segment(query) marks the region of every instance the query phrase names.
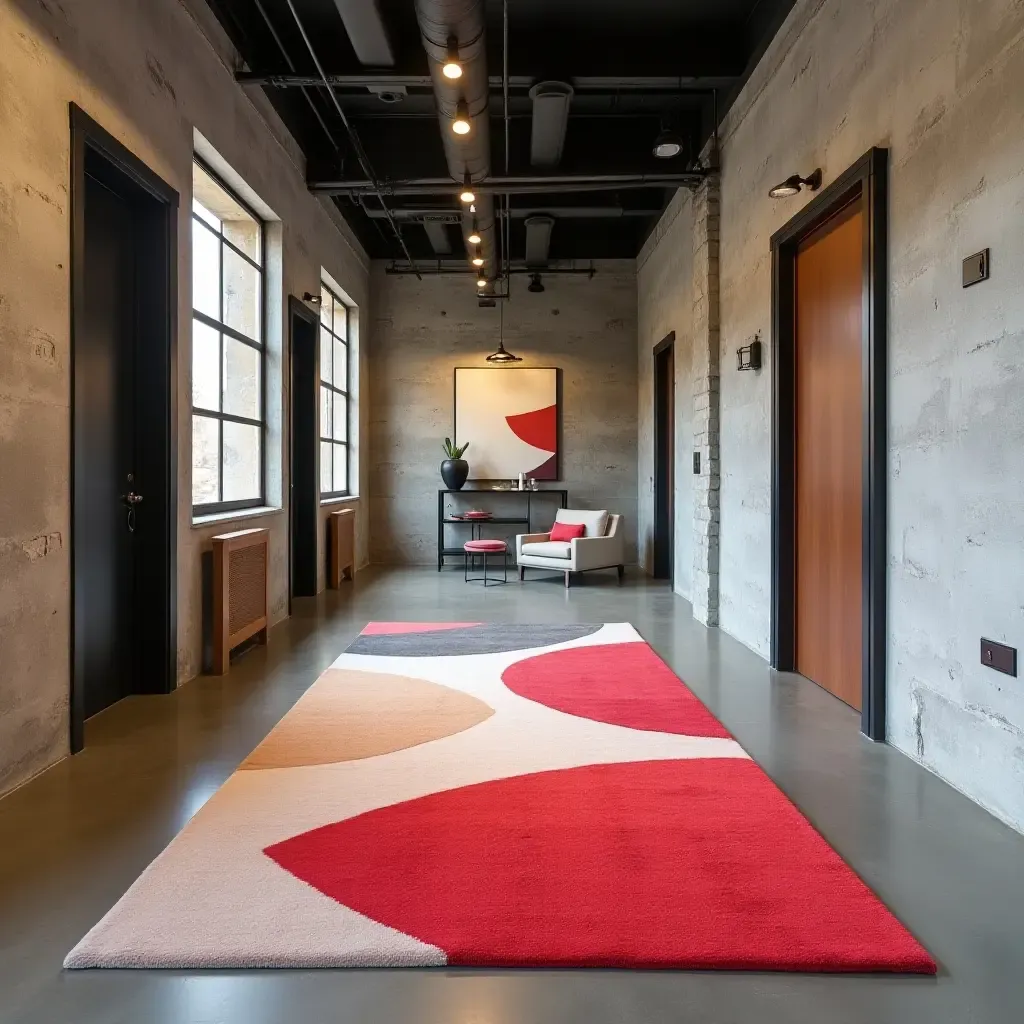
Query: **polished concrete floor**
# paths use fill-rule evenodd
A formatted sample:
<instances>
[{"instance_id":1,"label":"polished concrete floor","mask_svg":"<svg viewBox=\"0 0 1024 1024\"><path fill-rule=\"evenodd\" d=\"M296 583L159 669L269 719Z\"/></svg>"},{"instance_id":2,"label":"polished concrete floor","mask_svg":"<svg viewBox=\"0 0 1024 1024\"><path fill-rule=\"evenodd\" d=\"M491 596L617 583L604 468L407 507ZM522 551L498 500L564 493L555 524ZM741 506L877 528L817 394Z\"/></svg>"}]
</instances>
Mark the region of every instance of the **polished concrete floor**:
<instances>
[{"instance_id":1,"label":"polished concrete floor","mask_svg":"<svg viewBox=\"0 0 1024 1024\"><path fill-rule=\"evenodd\" d=\"M633 575L618 587L612 574L593 574L566 594L559 578L484 589L462 583L461 572L373 570L363 572L344 591L297 603L292 618L272 631L269 646L244 654L226 678L199 678L167 697L128 698L87 724L87 748L0 802L0 1021L40 1024L244 1024L348 1022L363 1024L599 1024L672 1021L749 1024L996 1024L1024 1019L1024 839L891 748L872 744L858 734L858 715L804 679L773 674L762 660L724 634L695 625L688 605L664 586ZM939 978L606 971L385 970L204 972L61 971L62 959L368 619L536 621L630 621L675 668L837 849L925 944L941 964Z\"/></svg>"}]
</instances>

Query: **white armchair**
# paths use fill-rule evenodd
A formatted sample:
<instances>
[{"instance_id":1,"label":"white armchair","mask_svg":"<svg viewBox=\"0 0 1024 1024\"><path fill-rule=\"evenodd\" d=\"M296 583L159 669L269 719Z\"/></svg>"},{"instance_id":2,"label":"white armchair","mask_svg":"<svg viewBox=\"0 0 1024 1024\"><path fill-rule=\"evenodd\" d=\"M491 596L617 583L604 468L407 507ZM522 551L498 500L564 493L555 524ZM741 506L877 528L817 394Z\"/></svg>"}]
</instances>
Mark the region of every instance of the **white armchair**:
<instances>
[{"instance_id":1,"label":"white armchair","mask_svg":"<svg viewBox=\"0 0 1024 1024\"><path fill-rule=\"evenodd\" d=\"M556 513L556 523L581 524L585 526L585 536L566 541L551 541L550 533L518 535L516 539L516 549L520 580L525 579L525 569L529 567L564 572L565 587L569 589L571 573L593 569L616 568L620 581L623 577L625 550L622 516L604 511L561 509Z\"/></svg>"}]
</instances>

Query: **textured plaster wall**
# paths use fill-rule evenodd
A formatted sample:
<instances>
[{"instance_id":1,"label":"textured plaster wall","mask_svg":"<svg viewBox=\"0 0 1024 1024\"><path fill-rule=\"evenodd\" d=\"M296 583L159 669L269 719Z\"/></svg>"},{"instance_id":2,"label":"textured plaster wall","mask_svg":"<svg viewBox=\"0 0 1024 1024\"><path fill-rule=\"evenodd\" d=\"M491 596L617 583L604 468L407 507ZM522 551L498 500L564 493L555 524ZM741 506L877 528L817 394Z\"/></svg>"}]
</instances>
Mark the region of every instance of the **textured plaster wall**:
<instances>
[{"instance_id":1,"label":"textured plaster wall","mask_svg":"<svg viewBox=\"0 0 1024 1024\"><path fill-rule=\"evenodd\" d=\"M654 516L654 434L653 347L671 331L675 332L674 350L676 407L675 426L674 589L688 600L691 596L691 579L693 564L693 495L691 453L693 446L693 372L692 361L693 279L693 211L691 192L679 189L637 260L638 322L638 542L640 562L649 573L653 568Z\"/></svg>"},{"instance_id":2,"label":"textured plaster wall","mask_svg":"<svg viewBox=\"0 0 1024 1024\"><path fill-rule=\"evenodd\" d=\"M280 342L286 333L284 294L317 290L322 264L368 313L368 265L338 218L305 191L303 166L296 145L262 97L245 94L232 81L233 52L201 0L0 0L0 343L0 793L11 788L68 753L69 522L69 102L77 103L180 193L178 280L179 362L178 681L195 676L200 664L200 555L214 532L263 525L272 533L271 613L275 622L287 614L287 512L193 529L190 502L190 331L191 315L190 206L193 130L197 129L281 220L270 229L280 245L269 333L277 337L274 371L282 387L272 394L269 445L278 468L277 493L287 496L286 365ZM368 540L362 508L359 544L365 562Z\"/></svg>"},{"instance_id":3,"label":"textured plaster wall","mask_svg":"<svg viewBox=\"0 0 1024 1024\"><path fill-rule=\"evenodd\" d=\"M979 636L1024 646L1024 401L1024 287L1024 102L1024 6L1017 0L876 0L870 3L800 0L723 124L721 207L721 626L765 656L769 648L770 540L770 364L759 374L737 372L734 351L758 332L770 339L770 235L796 213L808 197L771 201L766 191L789 174L822 167L827 185L873 145L890 148L888 727L890 741L1020 830L1024 828L1024 686L979 665ZM960 259L986 246L992 249L992 280L967 291L960 287Z\"/></svg>"},{"instance_id":4,"label":"textured plaster wall","mask_svg":"<svg viewBox=\"0 0 1024 1024\"><path fill-rule=\"evenodd\" d=\"M371 303L375 319L370 346L370 447L375 456L371 477L371 561L389 563L434 563L436 555L436 506L442 439L452 432L454 366L485 365L484 358L498 346L498 309L479 309L471 279L464 275L414 277L385 275L382 264L373 263ZM520 366L559 366L562 370L562 478L573 506L608 509L624 514L631 561L635 559L637 412L635 267L633 261L598 262L596 277L546 275L544 294L528 293L523 275L512 278L513 296L505 311L505 346L525 360ZM472 465L472 447L466 456Z\"/></svg>"}]
</instances>

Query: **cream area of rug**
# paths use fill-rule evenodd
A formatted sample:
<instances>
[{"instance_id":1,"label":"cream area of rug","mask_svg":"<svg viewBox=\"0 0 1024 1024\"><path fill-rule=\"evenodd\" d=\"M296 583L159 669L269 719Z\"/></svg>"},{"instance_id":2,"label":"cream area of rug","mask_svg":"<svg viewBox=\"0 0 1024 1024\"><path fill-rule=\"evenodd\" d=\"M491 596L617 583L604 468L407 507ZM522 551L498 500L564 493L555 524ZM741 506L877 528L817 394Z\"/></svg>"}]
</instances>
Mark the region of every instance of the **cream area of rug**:
<instances>
[{"instance_id":1,"label":"cream area of rug","mask_svg":"<svg viewBox=\"0 0 1024 1024\"><path fill-rule=\"evenodd\" d=\"M589 966L935 972L934 961L628 624L372 623L317 681L65 960L65 967L203 968L387 966Z\"/></svg>"}]
</instances>

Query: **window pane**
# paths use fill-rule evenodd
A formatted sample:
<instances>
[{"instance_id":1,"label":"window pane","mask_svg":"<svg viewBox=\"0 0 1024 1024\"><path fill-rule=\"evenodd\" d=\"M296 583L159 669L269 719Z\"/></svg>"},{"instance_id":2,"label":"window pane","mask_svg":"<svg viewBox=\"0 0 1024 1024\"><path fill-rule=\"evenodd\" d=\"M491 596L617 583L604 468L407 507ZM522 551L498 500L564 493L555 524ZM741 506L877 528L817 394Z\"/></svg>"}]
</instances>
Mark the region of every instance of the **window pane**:
<instances>
[{"instance_id":1,"label":"window pane","mask_svg":"<svg viewBox=\"0 0 1024 1024\"><path fill-rule=\"evenodd\" d=\"M260 439L261 429L255 426L224 421L223 425L224 447L224 491L223 498L225 502L260 498L260 472L261 462Z\"/></svg>"},{"instance_id":2,"label":"window pane","mask_svg":"<svg viewBox=\"0 0 1024 1024\"><path fill-rule=\"evenodd\" d=\"M193 320L192 361L192 393L194 406L215 411L219 410L219 391L220 387L219 370L219 332L197 320Z\"/></svg>"},{"instance_id":3,"label":"window pane","mask_svg":"<svg viewBox=\"0 0 1024 1024\"><path fill-rule=\"evenodd\" d=\"M320 449L320 466L321 488L321 493L329 493L332 489L331 483L332 479L332 449L333 445L329 442L321 442Z\"/></svg>"},{"instance_id":4,"label":"window pane","mask_svg":"<svg viewBox=\"0 0 1024 1024\"><path fill-rule=\"evenodd\" d=\"M223 247L224 267L224 323L250 338L257 341L261 340L260 327L260 283L261 273L229 248Z\"/></svg>"},{"instance_id":5,"label":"window pane","mask_svg":"<svg viewBox=\"0 0 1024 1024\"><path fill-rule=\"evenodd\" d=\"M332 293L323 286L321 289L321 302L320 315L322 324L330 329L332 325L333 299Z\"/></svg>"},{"instance_id":6,"label":"window pane","mask_svg":"<svg viewBox=\"0 0 1024 1024\"><path fill-rule=\"evenodd\" d=\"M330 333L325 329L321 327L320 350L320 379L329 383L332 381L332 339Z\"/></svg>"},{"instance_id":7,"label":"window pane","mask_svg":"<svg viewBox=\"0 0 1024 1024\"><path fill-rule=\"evenodd\" d=\"M347 308L336 302L333 329L334 335L344 341L347 341Z\"/></svg>"},{"instance_id":8,"label":"window pane","mask_svg":"<svg viewBox=\"0 0 1024 1024\"><path fill-rule=\"evenodd\" d=\"M331 428L332 416L331 405L333 394L329 388L321 386L320 391L320 438L329 438L331 435Z\"/></svg>"},{"instance_id":9,"label":"window pane","mask_svg":"<svg viewBox=\"0 0 1024 1024\"><path fill-rule=\"evenodd\" d=\"M337 441L347 441L347 400L343 395L333 394L333 438Z\"/></svg>"},{"instance_id":10,"label":"window pane","mask_svg":"<svg viewBox=\"0 0 1024 1024\"><path fill-rule=\"evenodd\" d=\"M333 345L334 351L334 375L333 380L334 386L340 390L348 391L347 374L347 346L339 341L335 340Z\"/></svg>"},{"instance_id":11,"label":"window pane","mask_svg":"<svg viewBox=\"0 0 1024 1024\"><path fill-rule=\"evenodd\" d=\"M219 422L208 417L194 416L192 435L192 499L194 505L214 503L219 500L218 489L219 459Z\"/></svg>"},{"instance_id":12,"label":"window pane","mask_svg":"<svg viewBox=\"0 0 1024 1024\"><path fill-rule=\"evenodd\" d=\"M226 219L223 224L223 233L226 238L258 264L262 264L261 239L262 230L260 223L253 218L247 217L243 219Z\"/></svg>"},{"instance_id":13,"label":"window pane","mask_svg":"<svg viewBox=\"0 0 1024 1024\"><path fill-rule=\"evenodd\" d=\"M230 414L260 420L261 400L261 353L226 335L223 340L224 346L223 411Z\"/></svg>"},{"instance_id":14,"label":"window pane","mask_svg":"<svg viewBox=\"0 0 1024 1024\"><path fill-rule=\"evenodd\" d=\"M192 207L194 213L215 230L219 231L221 227L221 223L219 219L201 203L198 199L194 197Z\"/></svg>"},{"instance_id":15,"label":"window pane","mask_svg":"<svg viewBox=\"0 0 1024 1024\"><path fill-rule=\"evenodd\" d=\"M336 492L347 491L348 487L347 480L347 447L343 445L333 445L334 451L333 467L334 465L333 490Z\"/></svg>"},{"instance_id":16,"label":"window pane","mask_svg":"<svg viewBox=\"0 0 1024 1024\"><path fill-rule=\"evenodd\" d=\"M220 256L221 244L219 238L203 225L193 219L193 244L192 248L193 264L193 308L220 321Z\"/></svg>"}]
</instances>

